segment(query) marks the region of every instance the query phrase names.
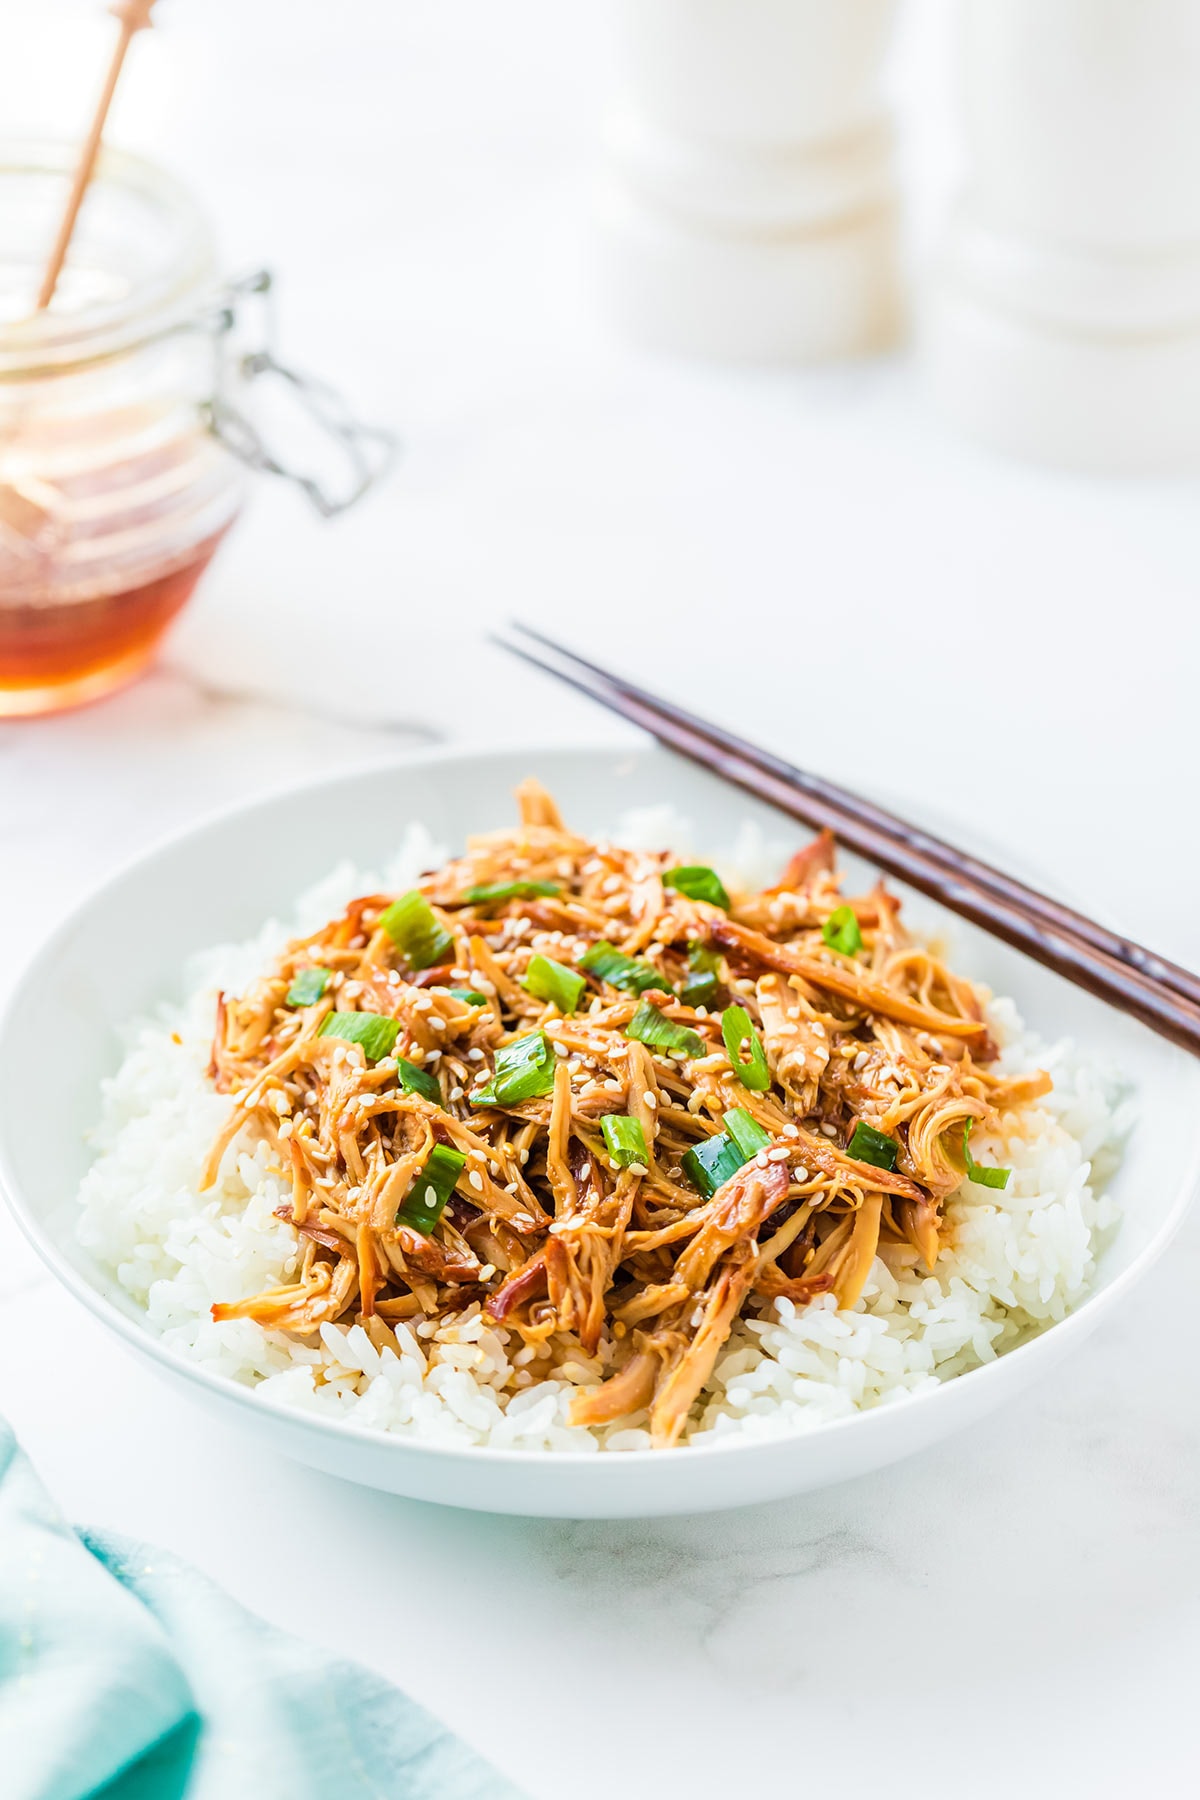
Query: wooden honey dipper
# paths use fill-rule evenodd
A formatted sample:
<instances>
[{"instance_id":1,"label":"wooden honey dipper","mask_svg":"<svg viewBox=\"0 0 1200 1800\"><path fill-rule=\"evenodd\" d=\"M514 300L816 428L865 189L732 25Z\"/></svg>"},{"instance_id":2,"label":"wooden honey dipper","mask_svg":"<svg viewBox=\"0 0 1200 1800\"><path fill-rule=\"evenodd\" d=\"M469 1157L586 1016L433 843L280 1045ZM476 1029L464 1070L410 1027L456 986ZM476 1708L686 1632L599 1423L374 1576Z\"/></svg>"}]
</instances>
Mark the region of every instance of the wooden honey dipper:
<instances>
[{"instance_id":1,"label":"wooden honey dipper","mask_svg":"<svg viewBox=\"0 0 1200 1800\"><path fill-rule=\"evenodd\" d=\"M130 43L135 33L150 26L154 0L116 0L109 10L120 21L121 31L110 62L103 89L84 143L55 243L44 274L36 305L38 311L48 307L54 295L85 193L92 177L107 117Z\"/></svg>"}]
</instances>

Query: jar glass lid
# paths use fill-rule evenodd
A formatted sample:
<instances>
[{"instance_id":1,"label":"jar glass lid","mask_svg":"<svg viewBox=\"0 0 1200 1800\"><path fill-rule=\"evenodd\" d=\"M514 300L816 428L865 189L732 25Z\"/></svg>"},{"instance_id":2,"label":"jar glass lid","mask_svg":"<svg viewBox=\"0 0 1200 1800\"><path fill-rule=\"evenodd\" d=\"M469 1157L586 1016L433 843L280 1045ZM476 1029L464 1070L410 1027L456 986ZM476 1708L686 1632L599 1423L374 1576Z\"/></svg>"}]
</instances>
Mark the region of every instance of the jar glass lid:
<instances>
[{"instance_id":1,"label":"jar glass lid","mask_svg":"<svg viewBox=\"0 0 1200 1800\"><path fill-rule=\"evenodd\" d=\"M59 370L113 355L189 320L216 283L214 250L207 222L188 191L162 170L136 156L104 149L84 203L54 300L46 311L34 312L34 299L71 183L79 147L61 142L0 143L0 378Z\"/></svg>"}]
</instances>

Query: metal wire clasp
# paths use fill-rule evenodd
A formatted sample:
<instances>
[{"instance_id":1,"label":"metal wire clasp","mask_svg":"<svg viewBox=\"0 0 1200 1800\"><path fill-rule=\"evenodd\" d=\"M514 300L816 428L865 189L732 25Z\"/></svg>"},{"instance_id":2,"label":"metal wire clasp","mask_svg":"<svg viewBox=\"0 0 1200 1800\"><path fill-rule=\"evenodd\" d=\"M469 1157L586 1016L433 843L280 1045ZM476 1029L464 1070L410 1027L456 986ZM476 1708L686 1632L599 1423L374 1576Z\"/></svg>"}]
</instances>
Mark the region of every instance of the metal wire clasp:
<instances>
[{"instance_id":1,"label":"metal wire clasp","mask_svg":"<svg viewBox=\"0 0 1200 1800\"><path fill-rule=\"evenodd\" d=\"M333 517L353 506L392 466L400 452L399 438L383 428L367 425L352 415L344 398L330 386L279 361L274 352L273 276L262 268L227 285L213 319L215 352L212 397L205 409L208 427L228 450L251 469L283 477L298 486L321 517ZM239 403L240 391L266 376L274 376L282 383L315 430L333 444L346 467L347 481L332 487L310 473L284 463ZM245 300L258 300L258 348L244 349L233 344L232 334L245 325Z\"/></svg>"}]
</instances>

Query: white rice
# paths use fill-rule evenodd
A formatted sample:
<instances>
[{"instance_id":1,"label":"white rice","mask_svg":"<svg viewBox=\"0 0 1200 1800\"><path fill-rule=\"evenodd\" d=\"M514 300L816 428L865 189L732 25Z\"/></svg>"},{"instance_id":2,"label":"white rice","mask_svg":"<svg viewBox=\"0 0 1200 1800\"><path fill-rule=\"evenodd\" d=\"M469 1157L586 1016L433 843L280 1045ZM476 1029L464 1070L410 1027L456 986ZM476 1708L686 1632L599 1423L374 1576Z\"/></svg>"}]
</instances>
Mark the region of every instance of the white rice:
<instances>
[{"instance_id":1,"label":"white rice","mask_svg":"<svg viewBox=\"0 0 1200 1800\"><path fill-rule=\"evenodd\" d=\"M569 1425L566 1411L575 1388L602 1380L612 1350L562 1364L555 1378L533 1383L518 1335L489 1323L474 1306L446 1323L396 1327L399 1352L377 1350L362 1327L323 1326L319 1342L303 1343L244 1319L214 1324L209 1309L288 1280L298 1263L295 1234L273 1211L290 1200L290 1183L272 1169L268 1147L246 1131L229 1147L214 1189L197 1192L198 1171L233 1102L213 1092L206 1078L216 989L238 991L260 973L290 936L314 930L356 893L404 887L445 856L423 829L414 828L382 876L343 866L303 898L292 921L268 924L253 942L213 949L185 972L186 999L130 1026L124 1062L104 1087L94 1164L81 1187L78 1238L138 1304L166 1343L215 1372L289 1405L433 1442L526 1450L648 1449L644 1415L596 1430ZM1050 1068L1055 1090L971 1145L979 1160L1013 1168L1004 1191L964 1184L946 1208L950 1246L931 1275L892 1271L878 1258L856 1308L840 1312L829 1295L802 1307L779 1301L770 1316L737 1323L685 1434L691 1444L800 1431L913 1393L977 1367L1066 1315L1088 1292L1098 1252L1119 1221L1116 1206L1103 1192L1132 1116L1115 1073L1087 1066L1066 1043L1046 1046L1026 1032L1011 1001L995 1000L987 1013L1007 1071ZM693 848L681 821L658 807L623 820L616 841ZM718 865L753 879L759 863L777 868L783 857L749 832Z\"/></svg>"}]
</instances>

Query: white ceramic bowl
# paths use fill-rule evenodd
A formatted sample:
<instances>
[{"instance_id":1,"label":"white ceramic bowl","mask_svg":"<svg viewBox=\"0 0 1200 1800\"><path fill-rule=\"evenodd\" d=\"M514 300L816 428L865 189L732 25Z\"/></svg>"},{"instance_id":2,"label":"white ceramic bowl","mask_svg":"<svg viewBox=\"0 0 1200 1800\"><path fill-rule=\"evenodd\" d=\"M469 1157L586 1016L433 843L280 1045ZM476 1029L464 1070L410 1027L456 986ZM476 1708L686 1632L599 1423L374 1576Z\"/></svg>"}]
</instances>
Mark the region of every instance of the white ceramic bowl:
<instances>
[{"instance_id":1,"label":"white ceramic bowl","mask_svg":"<svg viewBox=\"0 0 1200 1800\"><path fill-rule=\"evenodd\" d=\"M574 1517L641 1516L722 1508L783 1496L847 1479L923 1448L1013 1396L1077 1345L1148 1271L1171 1237L1200 1180L1200 1064L999 943L911 896L912 914L954 933L956 960L965 971L1016 997L1029 1022L1049 1036L1069 1033L1090 1050L1116 1058L1138 1089L1140 1115L1114 1189L1126 1219L1102 1261L1094 1294L1070 1318L998 1361L909 1400L779 1440L609 1455L527 1453L437 1447L280 1407L166 1349L110 1275L74 1243L74 1195L88 1160L84 1133L97 1115L98 1083L118 1061L116 1025L178 991L181 963L196 948L252 935L267 916L287 913L296 894L347 854L367 866L383 862L408 819L426 820L447 846L515 817L510 790L530 772L552 788L572 826L603 836L629 806L666 800L695 821L698 840L718 852L747 817L795 842L800 828L661 750L427 752L226 812L153 849L88 897L36 955L0 1021L0 1178L22 1226L49 1266L78 1299L179 1389L305 1462L356 1481L421 1499L483 1510Z\"/></svg>"}]
</instances>

